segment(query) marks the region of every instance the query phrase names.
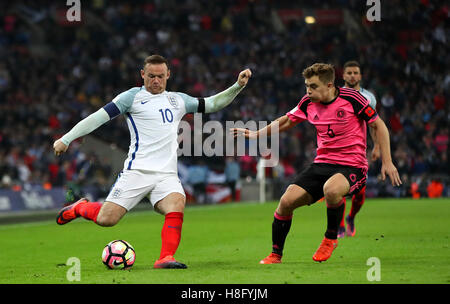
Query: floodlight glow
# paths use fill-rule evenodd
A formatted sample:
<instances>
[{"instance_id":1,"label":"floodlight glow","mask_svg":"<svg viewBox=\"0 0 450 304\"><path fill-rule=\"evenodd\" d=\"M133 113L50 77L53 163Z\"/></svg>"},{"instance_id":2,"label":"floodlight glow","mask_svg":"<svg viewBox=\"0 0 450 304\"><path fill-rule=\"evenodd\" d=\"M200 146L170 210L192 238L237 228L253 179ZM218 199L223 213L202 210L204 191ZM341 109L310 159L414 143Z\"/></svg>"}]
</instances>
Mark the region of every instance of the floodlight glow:
<instances>
[{"instance_id":1,"label":"floodlight glow","mask_svg":"<svg viewBox=\"0 0 450 304\"><path fill-rule=\"evenodd\" d=\"M305 22L308 24L314 24L316 21L315 17L311 16L306 16L305 18Z\"/></svg>"}]
</instances>

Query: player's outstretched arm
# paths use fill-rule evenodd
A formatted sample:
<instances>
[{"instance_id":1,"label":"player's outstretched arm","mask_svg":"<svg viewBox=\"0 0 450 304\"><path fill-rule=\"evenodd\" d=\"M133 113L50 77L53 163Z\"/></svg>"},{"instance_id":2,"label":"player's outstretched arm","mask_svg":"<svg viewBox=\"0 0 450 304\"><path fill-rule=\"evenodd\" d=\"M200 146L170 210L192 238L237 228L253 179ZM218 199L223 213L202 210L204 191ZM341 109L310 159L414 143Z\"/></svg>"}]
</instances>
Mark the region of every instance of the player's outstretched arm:
<instances>
[{"instance_id":1,"label":"player's outstretched arm","mask_svg":"<svg viewBox=\"0 0 450 304\"><path fill-rule=\"evenodd\" d=\"M252 74L249 68L240 72L237 80L232 86L225 90L213 96L203 98L199 98L193 97L181 92L176 92L184 101L186 109L186 113L194 113L198 112L203 113L209 113L216 112L224 108L230 104L239 93L243 90Z\"/></svg>"},{"instance_id":2,"label":"player's outstretched arm","mask_svg":"<svg viewBox=\"0 0 450 304\"><path fill-rule=\"evenodd\" d=\"M375 161L380 158L380 148L378 143L376 139L376 134L374 128L369 128L369 132L371 137L374 144L371 154L371 161Z\"/></svg>"},{"instance_id":3,"label":"player's outstretched arm","mask_svg":"<svg viewBox=\"0 0 450 304\"><path fill-rule=\"evenodd\" d=\"M254 131L242 128L233 128L229 130L233 135L235 137L239 136L243 136L250 139L255 139L263 135L270 136L273 131L277 129L279 133L287 130L298 124L300 122L294 122L286 115L278 118L265 127L256 131Z\"/></svg>"},{"instance_id":4,"label":"player's outstretched arm","mask_svg":"<svg viewBox=\"0 0 450 304\"><path fill-rule=\"evenodd\" d=\"M228 106L241 91L247 85L248 81L252 74L250 69L245 69L239 73L237 81L234 85L227 89L213 96L204 98L205 100L205 112L208 113L216 112Z\"/></svg>"},{"instance_id":5,"label":"player's outstretched arm","mask_svg":"<svg viewBox=\"0 0 450 304\"><path fill-rule=\"evenodd\" d=\"M378 116L376 120L368 125L375 130L375 139L380 148L382 164L381 173L382 180L384 181L387 174L390 179L393 186L400 186L402 183L397 169L394 165L392 161L391 155L390 146L389 132L383 120Z\"/></svg>"},{"instance_id":6,"label":"player's outstretched arm","mask_svg":"<svg viewBox=\"0 0 450 304\"><path fill-rule=\"evenodd\" d=\"M55 141L53 145L55 155L59 155L67 151L69 144L74 140L85 135L90 133L106 122L110 120L110 117L104 108L102 108L85 118L78 123L67 133L61 138Z\"/></svg>"}]
</instances>

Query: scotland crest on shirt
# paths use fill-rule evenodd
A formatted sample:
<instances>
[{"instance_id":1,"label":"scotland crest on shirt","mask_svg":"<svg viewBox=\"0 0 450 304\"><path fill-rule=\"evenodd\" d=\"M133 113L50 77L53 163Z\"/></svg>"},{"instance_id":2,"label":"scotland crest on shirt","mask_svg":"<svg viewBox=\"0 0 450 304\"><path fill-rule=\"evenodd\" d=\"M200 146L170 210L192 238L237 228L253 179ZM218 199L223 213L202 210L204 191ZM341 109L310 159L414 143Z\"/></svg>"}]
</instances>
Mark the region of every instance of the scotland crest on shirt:
<instances>
[{"instance_id":1,"label":"scotland crest on shirt","mask_svg":"<svg viewBox=\"0 0 450 304\"><path fill-rule=\"evenodd\" d=\"M174 108L178 108L178 102L176 97L172 95L168 95L167 97L169 102Z\"/></svg>"},{"instance_id":2,"label":"scotland crest on shirt","mask_svg":"<svg viewBox=\"0 0 450 304\"><path fill-rule=\"evenodd\" d=\"M344 119L346 115L345 110L340 108L336 111L336 117L339 119Z\"/></svg>"}]
</instances>

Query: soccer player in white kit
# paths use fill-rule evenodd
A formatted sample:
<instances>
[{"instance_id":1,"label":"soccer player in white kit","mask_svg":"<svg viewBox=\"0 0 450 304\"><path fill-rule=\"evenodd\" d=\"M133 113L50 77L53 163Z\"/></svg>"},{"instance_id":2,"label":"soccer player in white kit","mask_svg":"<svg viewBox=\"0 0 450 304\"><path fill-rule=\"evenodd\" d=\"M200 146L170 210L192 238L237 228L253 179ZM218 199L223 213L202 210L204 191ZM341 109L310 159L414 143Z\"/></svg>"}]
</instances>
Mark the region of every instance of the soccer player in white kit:
<instances>
[{"instance_id":1,"label":"soccer player in white kit","mask_svg":"<svg viewBox=\"0 0 450 304\"><path fill-rule=\"evenodd\" d=\"M362 77L360 65L357 61L347 61L343 67L343 78L345 86L346 87L352 88L358 91L369 101L369 105L375 110L377 102L375 96L369 91L361 87L360 84ZM352 237L355 235L356 231L354 220L357 213L358 213L365 201L365 195L366 185L360 192L352 196L352 206L349 215L345 216L345 197L343 198L344 204L344 212L338 232L338 238L342 238L346 235ZM375 139L376 134L372 128L368 128L374 144L371 154L371 160L374 161L380 157L380 148Z\"/></svg>"},{"instance_id":2,"label":"soccer player in white kit","mask_svg":"<svg viewBox=\"0 0 450 304\"><path fill-rule=\"evenodd\" d=\"M208 113L215 112L229 105L245 86L251 76L251 71L247 69L240 72L236 83L224 91L210 97L202 98L195 98L183 93L166 91L167 80L171 77L167 60L159 55L153 55L146 58L140 74L145 84L141 87L135 87L123 92L106 105L81 121L54 143L54 151L57 156L66 151L72 141L93 131L105 123L121 114L126 115L131 139L128 155L123 168L104 203L90 202L84 198L60 210L57 217L57 223L63 225L78 217L82 217L92 221L101 226L113 226L131 209L147 196L157 212L165 215L165 221L161 232L162 244L160 258L154 263L154 268L188 268L185 264L178 262L173 257L180 243L185 203L185 194L177 174L178 125L184 114L193 112Z\"/></svg>"}]
</instances>

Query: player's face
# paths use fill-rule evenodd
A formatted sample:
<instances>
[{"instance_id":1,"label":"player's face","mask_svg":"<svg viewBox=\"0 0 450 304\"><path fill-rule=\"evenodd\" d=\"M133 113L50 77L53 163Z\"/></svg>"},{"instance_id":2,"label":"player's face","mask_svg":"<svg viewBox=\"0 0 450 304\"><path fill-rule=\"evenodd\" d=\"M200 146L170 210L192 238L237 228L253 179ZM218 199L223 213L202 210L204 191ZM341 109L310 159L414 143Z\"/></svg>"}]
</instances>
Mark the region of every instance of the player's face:
<instances>
[{"instance_id":1,"label":"player's face","mask_svg":"<svg viewBox=\"0 0 450 304\"><path fill-rule=\"evenodd\" d=\"M160 64L146 64L143 71L141 69L141 76L144 81L144 86L150 93L155 94L159 94L166 90L167 81L170 76L170 71L165 63Z\"/></svg>"},{"instance_id":2,"label":"player's face","mask_svg":"<svg viewBox=\"0 0 450 304\"><path fill-rule=\"evenodd\" d=\"M312 76L312 77L305 79L306 92L311 101L315 102L326 101L329 99L330 95L330 89L334 87L333 83L331 82L327 83L323 83L319 78L318 76Z\"/></svg>"},{"instance_id":3,"label":"player's face","mask_svg":"<svg viewBox=\"0 0 450 304\"><path fill-rule=\"evenodd\" d=\"M343 78L346 87L354 88L354 87L358 86L361 80L361 76L360 69L359 67L346 67L343 73Z\"/></svg>"}]
</instances>

